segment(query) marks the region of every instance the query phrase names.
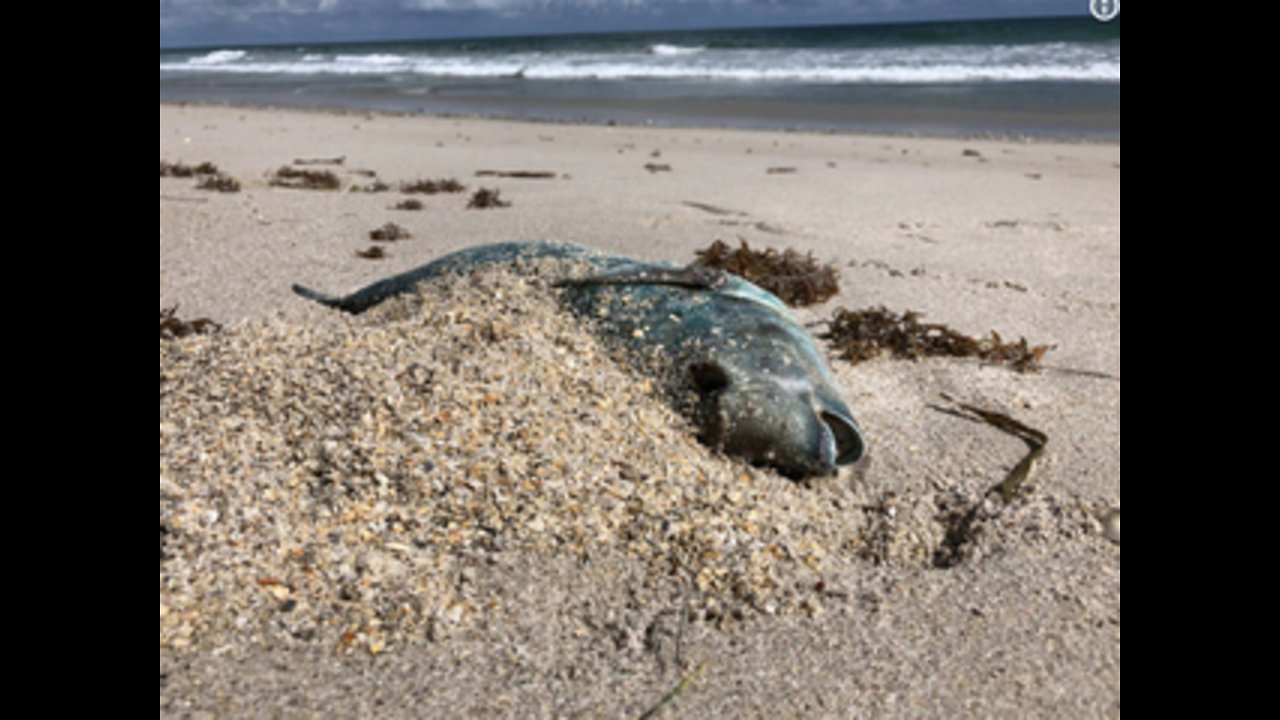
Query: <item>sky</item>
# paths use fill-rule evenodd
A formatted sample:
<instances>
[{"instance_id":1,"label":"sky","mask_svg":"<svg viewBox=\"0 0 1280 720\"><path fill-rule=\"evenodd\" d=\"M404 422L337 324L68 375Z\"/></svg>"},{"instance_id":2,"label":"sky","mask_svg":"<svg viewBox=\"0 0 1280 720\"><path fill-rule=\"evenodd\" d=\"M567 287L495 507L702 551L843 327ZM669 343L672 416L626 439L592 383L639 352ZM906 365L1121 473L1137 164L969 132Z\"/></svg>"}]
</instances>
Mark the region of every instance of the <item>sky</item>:
<instances>
[{"instance_id":1,"label":"sky","mask_svg":"<svg viewBox=\"0 0 1280 720\"><path fill-rule=\"evenodd\" d=\"M1077 15L1087 12L1088 0L160 0L160 47L215 46L572 33L823 24L898 22L1048 15Z\"/></svg>"}]
</instances>

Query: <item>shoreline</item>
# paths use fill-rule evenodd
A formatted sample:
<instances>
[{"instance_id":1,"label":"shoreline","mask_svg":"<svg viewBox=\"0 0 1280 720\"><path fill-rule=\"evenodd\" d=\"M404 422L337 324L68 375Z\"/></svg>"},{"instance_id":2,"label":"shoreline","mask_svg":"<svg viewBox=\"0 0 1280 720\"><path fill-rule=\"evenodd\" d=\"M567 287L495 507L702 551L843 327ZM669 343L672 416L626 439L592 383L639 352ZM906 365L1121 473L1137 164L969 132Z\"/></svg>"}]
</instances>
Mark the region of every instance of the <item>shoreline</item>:
<instances>
[{"instance_id":1,"label":"shoreline","mask_svg":"<svg viewBox=\"0 0 1280 720\"><path fill-rule=\"evenodd\" d=\"M887 128L909 121L919 126L941 124L937 117L917 113L911 121L904 111L869 114L859 124L836 127L823 125L821 121L805 121L808 125L780 125L761 120L753 122L725 123L723 115L689 115L682 111L695 104L687 101L668 101L664 103L690 118L685 123L670 117L661 120L637 119L644 112L600 101L601 108L578 105L590 113L579 117L548 115L512 115L510 110L479 111L413 110L373 106L367 107L336 101L332 103L282 103L276 98L268 100L183 98L168 97L160 100L160 105L219 107L338 114L372 114L393 117L486 120L561 126L565 125L702 130L736 130L790 134L801 133L897 138L916 138L1005 141L1009 142L1120 145L1122 139L1108 130L1090 133L1074 132L979 131L913 130L894 131ZM490 103L499 108L512 105L511 101L495 100ZM961 116L958 110L949 110L952 118ZM207 95L207 91L197 90L196 95ZM645 108L645 103L635 103L636 107ZM470 104L485 104L473 100Z\"/></svg>"}]
</instances>

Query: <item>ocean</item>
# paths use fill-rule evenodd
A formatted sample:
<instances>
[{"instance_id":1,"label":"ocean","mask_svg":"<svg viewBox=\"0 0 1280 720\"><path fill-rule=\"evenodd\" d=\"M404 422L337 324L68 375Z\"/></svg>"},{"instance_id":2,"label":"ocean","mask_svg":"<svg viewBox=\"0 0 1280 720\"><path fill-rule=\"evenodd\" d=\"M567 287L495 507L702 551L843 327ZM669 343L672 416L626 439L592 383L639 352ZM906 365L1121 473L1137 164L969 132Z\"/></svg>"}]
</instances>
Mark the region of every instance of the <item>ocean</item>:
<instances>
[{"instance_id":1,"label":"ocean","mask_svg":"<svg viewBox=\"0 0 1280 720\"><path fill-rule=\"evenodd\" d=\"M1105 23L1086 17L627 33L303 45L166 49L160 50L160 101L235 103L483 116L547 121L759 128L954 136L989 135L1120 141L1120 18Z\"/></svg>"}]
</instances>

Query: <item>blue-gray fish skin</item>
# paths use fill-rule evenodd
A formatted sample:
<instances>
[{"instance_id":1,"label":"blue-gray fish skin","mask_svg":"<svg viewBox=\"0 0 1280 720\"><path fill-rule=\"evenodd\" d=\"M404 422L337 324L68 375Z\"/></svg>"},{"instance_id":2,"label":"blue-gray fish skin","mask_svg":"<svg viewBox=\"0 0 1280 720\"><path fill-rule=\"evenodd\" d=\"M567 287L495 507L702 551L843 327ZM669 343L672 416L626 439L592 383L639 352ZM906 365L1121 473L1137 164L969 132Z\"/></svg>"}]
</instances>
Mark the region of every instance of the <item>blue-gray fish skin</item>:
<instances>
[{"instance_id":1,"label":"blue-gray fish skin","mask_svg":"<svg viewBox=\"0 0 1280 720\"><path fill-rule=\"evenodd\" d=\"M695 401L681 404L699 429L701 441L729 454L772 467L793 478L827 475L864 457L865 440L811 336L776 296L734 275L697 266L682 267L659 263L644 263L558 242L501 243L464 249L420 267L370 285L347 296L331 296L294 284L293 289L300 295L355 314L396 295L411 291L420 282L447 274L472 272L485 266L546 258L582 261L590 270L558 281L563 305L591 320L597 332L623 342L651 368L657 363L674 369L680 385L694 391Z\"/></svg>"}]
</instances>

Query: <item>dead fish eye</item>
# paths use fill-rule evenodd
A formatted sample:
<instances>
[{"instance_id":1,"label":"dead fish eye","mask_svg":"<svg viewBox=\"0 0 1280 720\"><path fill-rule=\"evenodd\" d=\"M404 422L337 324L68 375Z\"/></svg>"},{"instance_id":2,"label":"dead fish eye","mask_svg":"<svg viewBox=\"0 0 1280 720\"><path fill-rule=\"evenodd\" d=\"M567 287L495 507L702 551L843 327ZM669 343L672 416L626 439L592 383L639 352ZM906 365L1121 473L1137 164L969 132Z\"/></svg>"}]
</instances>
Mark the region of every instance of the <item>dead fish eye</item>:
<instances>
[{"instance_id":1,"label":"dead fish eye","mask_svg":"<svg viewBox=\"0 0 1280 720\"><path fill-rule=\"evenodd\" d=\"M729 377L722 366L712 362L698 362L689 365L689 378L692 385L699 393L706 394L714 393L724 389L731 383Z\"/></svg>"}]
</instances>

